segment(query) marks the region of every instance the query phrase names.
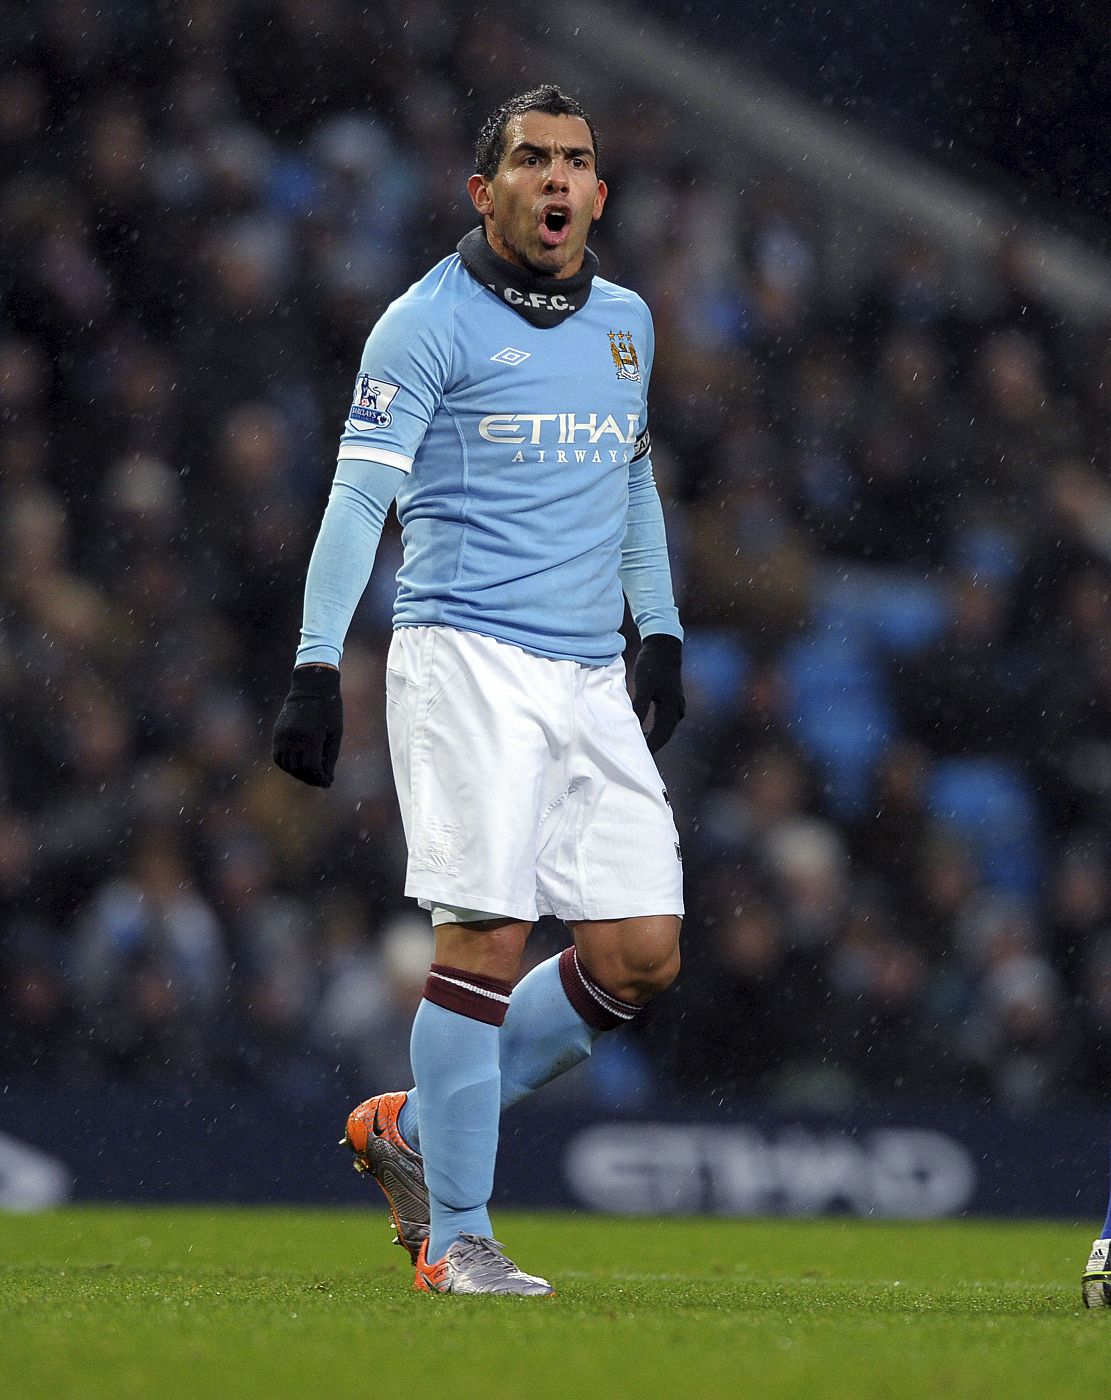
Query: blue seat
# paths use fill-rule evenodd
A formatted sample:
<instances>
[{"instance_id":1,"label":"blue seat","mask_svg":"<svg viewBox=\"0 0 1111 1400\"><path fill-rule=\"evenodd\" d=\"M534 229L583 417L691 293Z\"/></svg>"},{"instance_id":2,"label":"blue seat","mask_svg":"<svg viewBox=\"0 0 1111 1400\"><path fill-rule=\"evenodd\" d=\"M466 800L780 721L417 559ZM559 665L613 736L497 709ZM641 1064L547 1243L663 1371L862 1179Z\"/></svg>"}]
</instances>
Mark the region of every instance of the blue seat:
<instances>
[{"instance_id":1,"label":"blue seat","mask_svg":"<svg viewBox=\"0 0 1111 1400\"><path fill-rule=\"evenodd\" d=\"M918 651L940 638L947 624L949 612L945 589L936 582L894 570L856 569L826 581L816 615L817 623L833 633L859 637L885 654L896 655Z\"/></svg>"},{"instance_id":2,"label":"blue seat","mask_svg":"<svg viewBox=\"0 0 1111 1400\"><path fill-rule=\"evenodd\" d=\"M985 884L1029 896L1038 894L1044 869L1039 816L1034 792L1019 766L1006 760L986 757L960 757L938 760L930 779L928 790L929 809L934 819L958 833L968 843Z\"/></svg>"},{"instance_id":3,"label":"blue seat","mask_svg":"<svg viewBox=\"0 0 1111 1400\"><path fill-rule=\"evenodd\" d=\"M738 709L738 697L751 672L751 660L736 632L726 629L693 629L686 632L683 651L685 684L691 708L718 719Z\"/></svg>"},{"instance_id":4,"label":"blue seat","mask_svg":"<svg viewBox=\"0 0 1111 1400\"><path fill-rule=\"evenodd\" d=\"M856 637L829 630L813 630L787 649L784 658L784 670L790 695L791 716L800 744L811 754L824 781L827 806L840 817L857 817L867 808L875 764L888 746L896 726L886 697L883 676L871 652Z\"/></svg>"},{"instance_id":5,"label":"blue seat","mask_svg":"<svg viewBox=\"0 0 1111 1400\"><path fill-rule=\"evenodd\" d=\"M951 555L964 571L996 583L1008 583L1018 574L1024 552L1013 533L997 525L981 523L966 527L958 533L951 545Z\"/></svg>"}]
</instances>

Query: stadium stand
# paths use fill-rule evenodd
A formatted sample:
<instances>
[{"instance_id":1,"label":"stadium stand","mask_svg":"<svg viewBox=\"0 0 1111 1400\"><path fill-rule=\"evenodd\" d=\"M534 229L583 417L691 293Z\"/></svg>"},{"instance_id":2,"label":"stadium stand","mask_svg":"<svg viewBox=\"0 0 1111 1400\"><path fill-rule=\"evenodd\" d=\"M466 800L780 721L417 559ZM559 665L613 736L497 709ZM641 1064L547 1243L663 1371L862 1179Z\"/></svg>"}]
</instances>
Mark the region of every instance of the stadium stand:
<instances>
[{"instance_id":1,"label":"stadium stand","mask_svg":"<svg viewBox=\"0 0 1111 1400\"><path fill-rule=\"evenodd\" d=\"M0 1075L88 1083L116 1077L271 1084L331 1096L405 1078L403 1037L422 976L428 934L400 899L404 851L391 786L380 699L397 538L388 531L343 662L349 721L336 785L326 794L300 791L268 764L268 736L293 656L303 577L363 336L387 301L472 226L464 194L471 135L488 105L550 70L510 25L449 0L402 0L352 44L349 5L276 0L81 9L60 0L28 0L0 33L0 533ZM595 243L604 270L647 296L659 330L652 428L686 625L691 711L662 761L684 838L690 904L681 983L646 1016L635 1044L598 1062L595 1084L614 1101L676 1084L691 1096L741 1092L794 1102L945 1092L1026 1105L1107 1093L1095 1070L1111 1032L1111 496L1107 324L1064 313L1035 283L1021 231L999 244L971 280L946 239L861 232L869 268L848 267L846 221L768 159L734 170L653 94L609 93L596 112L613 199ZM560 937L542 927L536 957Z\"/></svg>"}]
</instances>

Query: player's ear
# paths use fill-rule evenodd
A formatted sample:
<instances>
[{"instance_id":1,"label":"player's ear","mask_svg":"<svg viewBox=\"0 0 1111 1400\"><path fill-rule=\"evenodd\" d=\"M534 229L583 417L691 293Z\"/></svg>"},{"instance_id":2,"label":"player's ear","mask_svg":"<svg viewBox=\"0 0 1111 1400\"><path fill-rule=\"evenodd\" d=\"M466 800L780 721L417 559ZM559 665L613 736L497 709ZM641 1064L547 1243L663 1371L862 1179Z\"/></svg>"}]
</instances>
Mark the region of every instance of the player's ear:
<instances>
[{"instance_id":1,"label":"player's ear","mask_svg":"<svg viewBox=\"0 0 1111 1400\"><path fill-rule=\"evenodd\" d=\"M489 188L489 183L485 177L476 173L469 178L466 188L474 206L479 214L485 217L493 213L493 202Z\"/></svg>"},{"instance_id":2,"label":"player's ear","mask_svg":"<svg viewBox=\"0 0 1111 1400\"><path fill-rule=\"evenodd\" d=\"M600 218L608 192L608 189L604 181L599 180L596 194L592 210L592 219L597 220Z\"/></svg>"}]
</instances>

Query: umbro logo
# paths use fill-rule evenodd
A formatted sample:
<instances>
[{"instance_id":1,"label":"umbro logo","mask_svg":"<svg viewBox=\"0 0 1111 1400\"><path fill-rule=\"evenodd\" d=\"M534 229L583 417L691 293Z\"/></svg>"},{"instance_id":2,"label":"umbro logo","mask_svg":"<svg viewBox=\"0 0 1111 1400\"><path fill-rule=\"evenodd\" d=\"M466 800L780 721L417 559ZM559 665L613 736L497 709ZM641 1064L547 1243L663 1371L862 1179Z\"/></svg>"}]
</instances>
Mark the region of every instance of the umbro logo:
<instances>
[{"instance_id":1,"label":"umbro logo","mask_svg":"<svg viewBox=\"0 0 1111 1400\"><path fill-rule=\"evenodd\" d=\"M531 352L525 352L515 348L507 346L490 357L491 361L511 366L516 366L531 357Z\"/></svg>"}]
</instances>

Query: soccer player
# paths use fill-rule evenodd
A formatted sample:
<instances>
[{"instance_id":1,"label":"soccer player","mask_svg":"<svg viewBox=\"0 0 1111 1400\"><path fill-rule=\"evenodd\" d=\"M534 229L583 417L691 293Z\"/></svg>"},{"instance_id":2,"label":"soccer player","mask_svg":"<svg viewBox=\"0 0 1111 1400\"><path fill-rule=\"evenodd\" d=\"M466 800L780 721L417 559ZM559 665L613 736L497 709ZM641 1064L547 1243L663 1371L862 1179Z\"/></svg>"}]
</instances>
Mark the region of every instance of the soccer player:
<instances>
[{"instance_id":1,"label":"soccer player","mask_svg":"<svg viewBox=\"0 0 1111 1400\"><path fill-rule=\"evenodd\" d=\"M467 190L482 224L385 311L365 345L333 485L307 572L302 633L289 693L274 730L274 760L297 779L326 788L332 782L342 731L339 666L345 632L368 579L386 512L396 499L404 546L385 685L391 757L408 847L405 893L431 912L436 950L409 1044L415 1089L377 1095L350 1113L345 1140L386 1193L399 1239L415 1262L419 1291L550 1295L550 1283L517 1269L492 1237L489 1212L501 1110L584 1059L599 1035L627 1023L677 975L682 904L681 856L668 800L652 757L683 715L682 631L673 599L663 519L648 452L647 391L653 353L652 318L637 294L600 278L586 236L606 203L593 123L576 101L549 85L509 99L483 125ZM544 913L566 921L574 944L514 984L530 927ZM619 632L626 597L641 638L629 704Z\"/></svg>"}]
</instances>

